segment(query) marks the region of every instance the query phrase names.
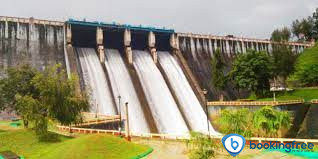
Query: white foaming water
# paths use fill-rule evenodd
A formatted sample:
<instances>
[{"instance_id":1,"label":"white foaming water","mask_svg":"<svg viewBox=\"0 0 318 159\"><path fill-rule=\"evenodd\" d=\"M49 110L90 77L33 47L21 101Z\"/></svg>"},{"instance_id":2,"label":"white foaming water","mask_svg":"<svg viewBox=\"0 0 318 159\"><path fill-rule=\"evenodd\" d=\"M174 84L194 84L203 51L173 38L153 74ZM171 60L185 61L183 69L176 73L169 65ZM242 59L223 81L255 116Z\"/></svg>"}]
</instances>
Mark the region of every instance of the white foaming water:
<instances>
[{"instance_id":1,"label":"white foaming water","mask_svg":"<svg viewBox=\"0 0 318 159\"><path fill-rule=\"evenodd\" d=\"M213 44L211 38L208 42L209 48L210 57L213 57L213 52L214 52L213 48Z\"/></svg>"},{"instance_id":2,"label":"white foaming water","mask_svg":"<svg viewBox=\"0 0 318 159\"><path fill-rule=\"evenodd\" d=\"M141 104L135 91L131 78L123 60L118 50L112 49L105 49L105 64L111 84L113 93L115 97L121 96L121 111L122 115L125 115L125 110L124 103L128 101L129 117L129 123L131 132L136 133L146 133L150 132L149 128L146 121L145 116L142 109ZM119 102L116 102L117 110L119 110Z\"/></svg>"},{"instance_id":3,"label":"white foaming water","mask_svg":"<svg viewBox=\"0 0 318 159\"><path fill-rule=\"evenodd\" d=\"M154 63L152 57L148 52L142 51L133 50L133 65L136 70L144 91L155 122L158 129L159 133L178 134L182 135L188 133L188 129L186 124L182 116L164 79L159 70Z\"/></svg>"},{"instance_id":4,"label":"white foaming water","mask_svg":"<svg viewBox=\"0 0 318 159\"><path fill-rule=\"evenodd\" d=\"M198 54L202 53L202 51L203 49L199 39L196 39L196 50Z\"/></svg>"},{"instance_id":5,"label":"white foaming water","mask_svg":"<svg viewBox=\"0 0 318 159\"><path fill-rule=\"evenodd\" d=\"M98 108L97 113L103 114L106 115L114 115L116 114L116 110L114 105L109 87L107 83L106 77L103 69L95 50L92 48L76 48L77 53L78 53L84 80L86 88L90 97L91 108L91 112L96 112L96 108Z\"/></svg>"},{"instance_id":6,"label":"white foaming water","mask_svg":"<svg viewBox=\"0 0 318 159\"><path fill-rule=\"evenodd\" d=\"M189 125L193 131L200 132L207 134L208 132L206 115L200 104L184 74L180 66L174 57L168 52L158 52L158 58L161 65L176 96L180 104L181 110L186 118ZM209 122L209 126L211 135L217 135L220 133L215 132L211 124Z\"/></svg>"},{"instance_id":7,"label":"white foaming water","mask_svg":"<svg viewBox=\"0 0 318 159\"><path fill-rule=\"evenodd\" d=\"M202 43L203 47L203 51L208 54L209 53L208 50L208 41L205 39L203 39L203 45Z\"/></svg>"},{"instance_id":8,"label":"white foaming water","mask_svg":"<svg viewBox=\"0 0 318 159\"><path fill-rule=\"evenodd\" d=\"M191 54L192 54L194 61L197 61L196 50L196 48L195 43L193 38L191 38L190 41Z\"/></svg>"}]
</instances>

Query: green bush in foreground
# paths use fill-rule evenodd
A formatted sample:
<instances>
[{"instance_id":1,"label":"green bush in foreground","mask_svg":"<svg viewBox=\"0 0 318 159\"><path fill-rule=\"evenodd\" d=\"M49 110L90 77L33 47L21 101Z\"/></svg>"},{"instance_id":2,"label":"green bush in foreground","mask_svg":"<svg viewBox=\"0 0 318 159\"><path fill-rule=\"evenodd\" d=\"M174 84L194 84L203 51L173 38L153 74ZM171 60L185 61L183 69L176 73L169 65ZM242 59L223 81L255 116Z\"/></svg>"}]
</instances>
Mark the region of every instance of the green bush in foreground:
<instances>
[{"instance_id":1,"label":"green bush in foreground","mask_svg":"<svg viewBox=\"0 0 318 159\"><path fill-rule=\"evenodd\" d=\"M253 123L255 130L256 133L261 136L272 136L274 137L278 135L278 131L282 128L286 128L289 129L291 125L291 118L290 114L286 111L278 111L269 106L266 106L258 110L253 113Z\"/></svg>"},{"instance_id":2,"label":"green bush in foreground","mask_svg":"<svg viewBox=\"0 0 318 159\"><path fill-rule=\"evenodd\" d=\"M220 126L220 131L225 134L235 133L247 137L251 137L252 135L252 130L251 132L252 125L251 123L252 115L248 109L233 110L227 109L225 109L221 111L221 115L219 119L217 119L217 121Z\"/></svg>"},{"instance_id":3,"label":"green bush in foreground","mask_svg":"<svg viewBox=\"0 0 318 159\"><path fill-rule=\"evenodd\" d=\"M191 132L191 137L187 144L189 152L189 158L192 159L208 159L212 157L215 157L216 153L216 151L219 147L219 144L214 140L210 138L206 135L199 133L195 132Z\"/></svg>"},{"instance_id":4,"label":"green bush in foreground","mask_svg":"<svg viewBox=\"0 0 318 159\"><path fill-rule=\"evenodd\" d=\"M235 133L247 137L257 136L266 137L275 137L279 136L279 131L285 128L289 129L291 125L291 117L289 112L276 110L269 106L266 106L259 109L254 112L252 112L246 108L241 109L237 110L233 110L225 109L221 111L221 116L217 119L216 123L220 125L220 131L225 134Z\"/></svg>"}]
</instances>

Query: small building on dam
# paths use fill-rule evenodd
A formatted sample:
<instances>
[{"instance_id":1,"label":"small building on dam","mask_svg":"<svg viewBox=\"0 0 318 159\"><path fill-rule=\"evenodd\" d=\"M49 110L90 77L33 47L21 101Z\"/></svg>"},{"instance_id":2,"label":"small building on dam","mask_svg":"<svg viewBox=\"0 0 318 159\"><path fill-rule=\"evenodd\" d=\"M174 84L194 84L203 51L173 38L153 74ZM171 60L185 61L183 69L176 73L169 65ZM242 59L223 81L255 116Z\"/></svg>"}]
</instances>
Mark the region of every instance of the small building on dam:
<instances>
[{"instance_id":1,"label":"small building on dam","mask_svg":"<svg viewBox=\"0 0 318 159\"><path fill-rule=\"evenodd\" d=\"M231 36L223 36L203 35L188 33L179 33L172 29L127 25L111 23L79 21L71 19L65 22L42 20L31 18L0 17L0 77L4 75L4 70L9 67L16 66L24 63L28 63L40 70L50 65L61 63L69 75L73 73L79 76L81 89L87 91L90 97L91 111L106 115L124 114L123 105L128 102L131 132L137 134L154 132L158 133L180 135L186 134L190 131L197 131L217 135L218 133L206 119L205 111L205 96L202 91L203 87L208 90L208 97L213 98L215 90L210 84L211 78L211 70L210 61L215 51L219 49L224 57L230 62L234 59L237 54L243 53L250 48L259 51L264 51L271 55L273 42L268 40L244 38L239 38ZM293 51L299 53L313 44L305 43L285 43L292 46ZM231 98L235 98L235 93L229 90L226 95Z\"/></svg>"}]
</instances>

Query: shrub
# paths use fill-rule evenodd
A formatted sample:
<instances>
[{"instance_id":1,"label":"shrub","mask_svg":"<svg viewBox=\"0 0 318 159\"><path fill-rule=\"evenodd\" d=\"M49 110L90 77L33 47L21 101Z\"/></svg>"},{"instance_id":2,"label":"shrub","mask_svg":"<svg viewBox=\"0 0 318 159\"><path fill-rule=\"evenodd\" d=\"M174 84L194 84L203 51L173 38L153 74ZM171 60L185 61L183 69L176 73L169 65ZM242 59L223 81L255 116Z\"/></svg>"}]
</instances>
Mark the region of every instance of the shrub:
<instances>
[{"instance_id":1,"label":"shrub","mask_svg":"<svg viewBox=\"0 0 318 159\"><path fill-rule=\"evenodd\" d=\"M246 137L250 137L252 136L251 125L252 127L251 121L252 115L250 111L248 109L244 108L243 109L235 110L225 109L221 111L221 113L220 118L216 121L220 126L220 131L223 133L227 134L234 133L239 134Z\"/></svg>"},{"instance_id":2,"label":"shrub","mask_svg":"<svg viewBox=\"0 0 318 159\"><path fill-rule=\"evenodd\" d=\"M308 86L314 86L318 85L318 64L314 64L312 65L306 66L302 71L298 72L297 77L298 75L299 80L303 85Z\"/></svg>"},{"instance_id":3,"label":"shrub","mask_svg":"<svg viewBox=\"0 0 318 159\"><path fill-rule=\"evenodd\" d=\"M290 114L286 111L279 111L274 109L270 106L266 106L254 112L253 119L253 124L255 129L255 135L262 135L262 137L275 137L277 136L280 129L285 128L289 129L291 125L291 118Z\"/></svg>"},{"instance_id":4,"label":"shrub","mask_svg":"<svg viewBox=\"0 0 318 159\"><path fill-rule=\"evenodd\" d=\"M191 132L191 137L187 144L189 152L189 158L192 159L208 159L212 157L215 157L216 153L216 151L219 147L219 144L216 143L216 141L201 133L193 132Z\"/></svg>"},{"instance_id":5,"label":"shrub","mask_svg":"<svg viewBox=\"0 0 318 159\"><path fill-rule=\"evenodd\" d=\"M220 131L225 134L235 133L241 135L245 137L257 136L266 137L276 137L279 131L285 128L289 129L291 125L291 116L288 111L281 111L273 109L273 107L269 106L265 106L253 112L246 108L236 110L225 109L221 111L220 118L215 121L220 125Z\"/></svg>"}]
</instances>

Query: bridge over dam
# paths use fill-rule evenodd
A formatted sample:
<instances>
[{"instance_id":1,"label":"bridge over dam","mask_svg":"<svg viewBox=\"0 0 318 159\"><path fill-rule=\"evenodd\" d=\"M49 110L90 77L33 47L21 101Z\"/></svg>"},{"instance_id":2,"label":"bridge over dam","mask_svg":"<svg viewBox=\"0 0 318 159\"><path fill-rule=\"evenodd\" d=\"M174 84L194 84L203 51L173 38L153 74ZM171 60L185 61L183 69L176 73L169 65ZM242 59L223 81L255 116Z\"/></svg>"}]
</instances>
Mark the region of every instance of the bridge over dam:
<instances>
[{"instance_id":1,"label":"bridge over dam","mask_svg":"<svg viewBox=\"0 0 318 159\"><path fill-rule=\"evenodd\" d=\"M64 22L42 20L31 18L0 17L0 78L6 68L24 63L28 63L41 70L52 64L61 63L69 75L73 73L79 75L81 89L87 91L90 97L91 112L107 115L120 115L125 113L123 107L124 103L129 102L129 122L132 133L143 133L186 134L190 131L197 131L217 135L211 124L207 123L204 106L205 99L202 88L208 88L211 96L213 96L214 89L208 84L211 79L210 61L216 49L220 49L224 57L231 61L237 54L245 52L249 49L271 53L274 42L267 40L253 39L224 36L201 35L189 33L178 33L171 29L140 26L124 25L112 23L80 21L71 19ZM310 43L285 43L292 47L295 52L300 53L306 48L313 45Z\"/></svg>"}]
</instances>

